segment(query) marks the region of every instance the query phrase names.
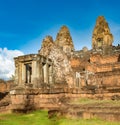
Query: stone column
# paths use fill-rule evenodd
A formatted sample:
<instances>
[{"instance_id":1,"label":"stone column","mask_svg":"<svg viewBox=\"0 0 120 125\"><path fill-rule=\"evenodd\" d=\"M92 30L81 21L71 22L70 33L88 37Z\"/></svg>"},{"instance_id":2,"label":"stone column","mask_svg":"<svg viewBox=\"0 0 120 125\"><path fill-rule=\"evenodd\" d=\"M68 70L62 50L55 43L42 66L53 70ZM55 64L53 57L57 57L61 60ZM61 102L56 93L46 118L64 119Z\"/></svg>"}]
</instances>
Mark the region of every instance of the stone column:
<instances>
[{"instance_id":1,"label":"stone column","mask_svg":"<svg viewBox=\"0 0 120 125\"><path fill-rule=\"evenodd\" d=\"M36 76L38 79L39 81L40 79L40 64L39 60L35 63L37 63L36 66Z\"/></svg>"},{"instance_id":2,"label":"stone column","mask_svg":"<svg viewBox=\"0 0 120 125\"><path fill-rule=\"evenodd\" d=\"M18 84L18 65L19 64L15 63L15 84Z\"/></svg>"},{"instance_id":3,"label":"stone column","mask_svg":"<svg viewBox=\"0 0 120 125\"><path fill-rule=\"evenodd\" d=\"M44 83L48 83L48 64L44 64L43 69L44 82Z\"/></svg>"},{"instance_id":4,"label":"stone column","mask_svg":"<svg viewBox=\"0 0 120 125\"><path fill-rule=\"evenodd\" d=\"M49 83L49 76L48 73L49 75L48 64L46 64L46 65L46 83Z\"/></svg>"},{"instance_id":5,"label":"stone column","mask_svg":"<svg viewBox=\"0 0 120 125\"><path fill-rule=\"evenodd\" d=\"M24 64L25 63L20 64L22 65L22 84L25 84L26 80L26 68Z\"/></svg>"},{"instance_id":6,"label":"stone column","mask_svg":"<svg viewBox=\"0 0 120 125\"><path fill-rule=\"evenodd\" d=\"M39 60L39 81L42 82L43 81L43 77L42 68L43 67L41 62Z\"/></svg>"},{"instance_id":7,"label":"stone column","mask_svg":"<svg viewBox=\"0 0 120 125\"><path fill-rule=\"evenodd\" d=\"M33 76L33 81L34 87L39 87L40 83L41 74L39 73L41 73L40 70L40 63L39 59L40 58L36 59L36 62L35 60L33 65L35 66L32 68L32 71L33 75L32 73ZM33 70L34 70L35 71L33 71Z\"/></svg>"},{"instance_id":8,"label":"stone column","mask_svg":"<svg viewBox=\"0 0 120 125\"><path fill-rule=\"evenodd\" d=\"M80 85L80 73L78 72L76 72L76 87L79 87Z\"/></svg>"},{"instance_id":9,"label":"stone column","mask_svg":"<svg viewBox=\"0 0 120 125\"><path fill-rule=\"evenodd\" d=\"M22 64L23 63L19 62L18 67L18 84L21 85L22 83Z\"/></svg>"},{"instance_id":10,"label":"stone column","mask_svg":"<svg viewBox=\"0 0 120 125\"><path fill-rule=\"evenodd\" d=\"M35 57L32 62L32 70L31 83L35 85L36 83L37 85L38 80L37 82L38 79L38 75L37 70L38 66L37 68L37 61Z\"/></svg>"},{"instance_id":11,"label":"stone column","mask_svg":"<svg viewBox=\"0 0 120 125\"><path fill-rule=\"evenodd\" d=\"M30 76L29 65L27 65L27 69L26 73L27 79L27 83L30 83Z\"/></svg>"},{"instance_id":12,"label":"stone column","mask_svg":"<svg viewBox=\"0 0 120 125\"><path fill-rule=\"evenodd\" d=\"M52 66L50 64L48 68L49 72L48 71L49 75L49 82L48 80L49 84L51 84L53 83L52 72Z\"/></svg>"}]
</instances>

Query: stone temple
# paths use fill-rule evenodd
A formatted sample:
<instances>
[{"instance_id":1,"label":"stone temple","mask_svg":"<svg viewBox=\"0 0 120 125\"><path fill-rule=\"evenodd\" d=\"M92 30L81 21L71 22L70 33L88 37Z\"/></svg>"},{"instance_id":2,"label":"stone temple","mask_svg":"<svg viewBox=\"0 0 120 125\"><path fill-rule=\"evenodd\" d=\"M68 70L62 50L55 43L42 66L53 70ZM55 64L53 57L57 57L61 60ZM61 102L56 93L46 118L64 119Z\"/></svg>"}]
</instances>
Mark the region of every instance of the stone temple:
<instances>
[{"instance_id":1,"label":"stone temple","mask_svg":"<svg viewBox=\"0 0 120 125\"><path fill-rule=\"evenodd\" d=\"M91 41L92 49L88 51L87 47L83 47L83 49L78 51L75 50L73 41L69 30L66 26L62 26L57 35L54 41L51 36L47 36L43 39L41 47L37 54L32 54L21 56L14 58L15 62L15 83L11 83L7 85L6 89L7 89L6 93L0 93L0 113L7 111L18 112L27 112L31 110L45 109L48 110L48 114L58 113L60 115L66 114L67 117L72 116L71 118L87 118L87 119L96 117L105 120L113 120L120 121L120 106L115 104L119 104L120 96L120 45L116 46L113 46L114 39L107 22L103 16L99 16L96 21L96 24L93 30L93 33L91 37L92 43ZM79 103L74 104L74 102L79 100L82 98L89 98L95 100L99 100L97 104L93 101L93 103L87 104L77 104ZM110 102L102 104L102 100L111 100Z\"/></svg>"},{"instance_id":2,"label":"stone temple","mask_svg":"<svg viewBox=\"0 0 120 125\"><path fill-rule=\"evenodd\" d=\"M87 47L85 47L81 50L77 51L75 50L71 35L69 30L66 26L62 26L58 33L57 32L56 40L54 41L51 36L47 36L43 39L41 47L37 54L32 54L21 56L15 58L15 84L19 86L26 87L36 88L51 87L53 88L59 86L63 87L76 88L82 88L86 86L93 86L97 87L106 85L107 86L119 86L120 84L120 46L113 46L113 36L111 32L108 24L103 16L99 16L96 21L96 24L93 31L92 38L92 49L88 51Z\"/></svg>"}]
</instances>

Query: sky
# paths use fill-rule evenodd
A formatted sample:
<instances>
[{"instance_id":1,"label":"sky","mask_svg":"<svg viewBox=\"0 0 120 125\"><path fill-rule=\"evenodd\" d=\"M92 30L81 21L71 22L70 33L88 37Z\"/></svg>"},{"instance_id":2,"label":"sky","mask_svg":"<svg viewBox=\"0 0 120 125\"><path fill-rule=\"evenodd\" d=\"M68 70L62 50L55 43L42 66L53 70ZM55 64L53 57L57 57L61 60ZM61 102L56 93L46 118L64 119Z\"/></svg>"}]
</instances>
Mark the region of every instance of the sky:
<instances>
[{"instance_id":1,"label":"sky","mask_svg":"<svg viewBox=\"0 0 120 125\"><path fill-rule=\"evenodd\" d=\"M71 34L74 45L76 50L80 50L81 49L85 46L89 49L91 49L91 44L92 32L94 28L96 21L97 17L101 15L104 16L109 25L111 32L112 33L114 37L114 41L113 45L115 45L120 44L120 13L119 15L120 9L120 0L0 0L0 67L7 67L9 64L9 67L14 67L13 57L25 54L36 53L37 53L41 46L42 41L47 35L51 35L55 41L56 36L62 25L66 25L69 29ZM6 78L6 71L8 76L9 76L14 72L14 68L12 68L12 73L11 73L2 68L0 68L0 78ZM12 53L10 58L6 57L10 53ZM11 61L11 64L7 62Z\"/></svg>"}]
</instances>

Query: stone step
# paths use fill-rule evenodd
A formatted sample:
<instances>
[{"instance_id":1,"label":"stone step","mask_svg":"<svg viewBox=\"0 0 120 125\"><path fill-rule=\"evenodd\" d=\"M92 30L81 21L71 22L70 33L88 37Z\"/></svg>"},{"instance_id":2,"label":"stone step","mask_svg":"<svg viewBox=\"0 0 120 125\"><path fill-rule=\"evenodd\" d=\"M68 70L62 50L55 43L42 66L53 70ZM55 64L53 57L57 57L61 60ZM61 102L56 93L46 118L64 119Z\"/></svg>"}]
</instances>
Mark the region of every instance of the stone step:
<instances>
[{"instance_id":1,"label":"stone step","mask_svg":"<svg viewBox=\"0 0 120 125\"><path fill-rule=\"evenodd\" d=\"M104 120L113 121L120 121L120 112L114 113L116 112L93 112L85 111L81 111L79 112L70 112L66 113L66 116L70 118L81 118L86 119L95 118L99 118Z\"/></svg>"},{"instance_id":2,"label":"stone step","mask_svg":"<svg viewBox=\"0 0 120 125\"><path fill-rule=\"evenodd\" d=\"M68 108L68 111L77 111L75 112L82 111L95 112L107 112L105 113L109 112L113 112L112 113L114 112L117 113L118 112L119 114L120 110L120 107L75 107L71 108L72 107Z\"/></svg>"}]
</instances>

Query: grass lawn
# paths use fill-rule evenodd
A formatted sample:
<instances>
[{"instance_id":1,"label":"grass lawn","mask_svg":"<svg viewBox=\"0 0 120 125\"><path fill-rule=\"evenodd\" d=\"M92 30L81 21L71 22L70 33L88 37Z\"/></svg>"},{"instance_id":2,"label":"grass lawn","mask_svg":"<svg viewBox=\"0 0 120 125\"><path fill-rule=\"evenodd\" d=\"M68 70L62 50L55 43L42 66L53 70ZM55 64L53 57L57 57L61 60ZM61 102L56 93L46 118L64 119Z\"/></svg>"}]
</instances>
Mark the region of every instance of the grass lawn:
<instances>
[{"instance_id":1,"label":"grass lawn","mask_svg":"<svg viewBox=\"0 0 120 125\"><path fill-rule=\"evenodd\" d=\"M55 117L51 119L48 119L48 115L47 111L36 111L32 112L28 114L14 114L16 113L10 114L1 114L0 117L0 125L120 125L120 123L116 122L108 122L97 119L91 119L87 120L79 119L75 119L59 118Z\"/></svg>"},{"instance_id":2,"label":"grass lawn","mask_svg":"<svg viewBox=\"0 0 120 125\"><path fill-rule=\"evenodd\" d=\"M32 112L28 114L14 114L16 113L10 114L6 114L0 115L0 125L52 125L53 123L53 121L48 119L48 116L47 111L34 111L36 112Z\"/></svg>"},{"instance_id":3,"label":"grass lawn","mask_svg":"<svg viewBox=\"0 0 120 125\"><path fill-rule=\"evenodd\" d=\"M98 100L86 98L81 98L79 99L78 99L75 101L70 102L70 104L79 105L90 105L99 106L100 104L101 107L108 106L117 106L115 107L120 106L120 99L119 101L107 100Z\"/></svg>"}]
</instances>

